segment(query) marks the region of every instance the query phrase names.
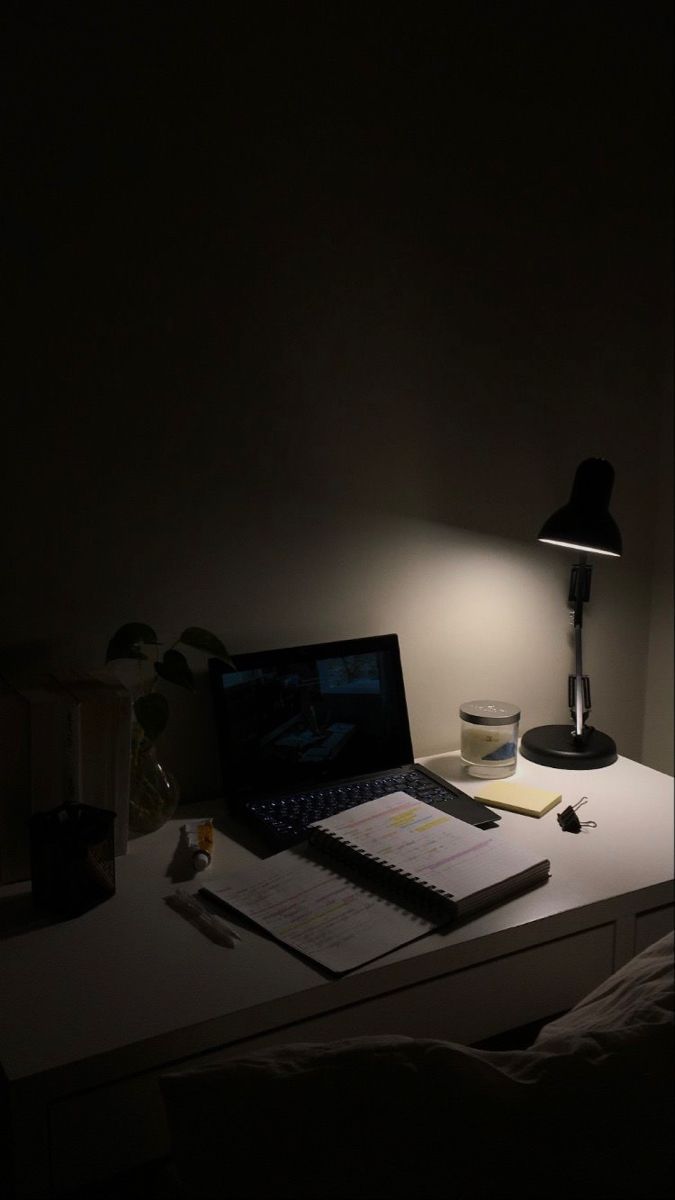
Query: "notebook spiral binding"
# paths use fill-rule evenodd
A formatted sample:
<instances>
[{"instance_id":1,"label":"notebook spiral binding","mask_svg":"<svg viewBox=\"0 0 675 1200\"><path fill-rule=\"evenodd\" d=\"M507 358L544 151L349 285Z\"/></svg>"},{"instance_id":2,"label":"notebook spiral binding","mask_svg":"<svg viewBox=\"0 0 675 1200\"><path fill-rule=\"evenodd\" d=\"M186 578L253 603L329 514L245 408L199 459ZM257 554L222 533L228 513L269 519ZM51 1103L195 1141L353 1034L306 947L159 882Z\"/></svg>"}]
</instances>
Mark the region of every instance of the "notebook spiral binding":
<instances>
[{"instance_id":1,"label":"notebook spiral binding","mask_svg":"<svg viewBox=\"0 0 675 1200\"><path fill-rule=\"evenodd\" d=\"M456 915L456 906L452 895L437 885L426 883L419 876L392 865L384 858L365 853L342 834L327 831L319 825L309 828L308 841L317 845L349 865L367 871L369 882L376 883L378 879L389 882L396 876L397 884L408 905L417 909L421 915L434 914L451 919Z\"/></svg>"}]
</instances>

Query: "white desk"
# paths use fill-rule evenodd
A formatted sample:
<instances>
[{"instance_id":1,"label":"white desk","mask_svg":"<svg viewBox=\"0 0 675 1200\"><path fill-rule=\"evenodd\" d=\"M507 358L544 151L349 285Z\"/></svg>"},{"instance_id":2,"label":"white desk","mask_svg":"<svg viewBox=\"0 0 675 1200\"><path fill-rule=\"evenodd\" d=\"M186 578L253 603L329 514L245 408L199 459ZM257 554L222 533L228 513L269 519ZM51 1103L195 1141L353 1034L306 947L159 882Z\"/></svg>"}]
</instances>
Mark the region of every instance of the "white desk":
<instances>
[{"instance_id":1,"label":"white desk","mask_svg":"<svg viewBox=\"0 0 675 1200\"><path fill-rule=\"evenodd\" d=\"M173 886L167 872L177 843L180 819L131 844L128 856L117 860L117 896L73 921L28 930L29 887L15 884L0 890L0 923L21 931L0 941L0 1054L11 1111L20 1195L43 1196L60 1192L163 1153L167 1143L156 1077L166 1067L276 1042L321 1039L365 1033L401 1033L471 1042L566 1009L631 956L673 925L673 779L624 758L605 770L583 772L550 770L521 759L515 779L563 791L563 803L540 820L503 812L501 828L551 861L552 876L546 884L444 934L433 934L339 980L333 980L249 927L235 951L212 944L162 902ZM254 855L226 833L228 821L215 813L219 824L211 879ZM584 812L598 828L576 835L561 832L555 813L587 794ZM472 793L479 783L463 775L457 753L422 760Z\"/></svg>"}]
</instances>

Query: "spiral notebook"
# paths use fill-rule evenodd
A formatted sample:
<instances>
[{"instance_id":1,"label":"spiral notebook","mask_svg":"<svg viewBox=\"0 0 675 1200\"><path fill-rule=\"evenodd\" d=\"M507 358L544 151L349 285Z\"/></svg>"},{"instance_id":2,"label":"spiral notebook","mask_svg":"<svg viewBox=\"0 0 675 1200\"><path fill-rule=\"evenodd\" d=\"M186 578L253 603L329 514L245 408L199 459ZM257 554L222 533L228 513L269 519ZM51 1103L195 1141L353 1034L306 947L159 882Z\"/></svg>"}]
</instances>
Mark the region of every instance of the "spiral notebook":
<instances>
[{"instance_id":1,"label":"spiral notebook","mask_svg":"<svg viewBox=\"0 0 675 1200\"><path fill-rule=\"evenodd\" d=\"M395 791L311 825L307 843L259 861L201 890L205 895L246 916L283 943L337 975L352 970L441 926L502 902L548 878L551 863L504 839L503 832L477 829L402 792Z\"/></svg>"}]
</instances>

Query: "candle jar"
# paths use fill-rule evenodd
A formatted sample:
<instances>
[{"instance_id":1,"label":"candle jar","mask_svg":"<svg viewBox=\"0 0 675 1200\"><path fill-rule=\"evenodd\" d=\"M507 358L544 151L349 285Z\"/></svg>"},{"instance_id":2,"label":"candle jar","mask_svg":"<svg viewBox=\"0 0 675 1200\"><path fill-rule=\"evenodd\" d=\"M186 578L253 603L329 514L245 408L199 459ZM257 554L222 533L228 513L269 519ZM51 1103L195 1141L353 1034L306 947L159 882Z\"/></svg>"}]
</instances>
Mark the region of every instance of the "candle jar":
<instances>
[{"instance_id":1,"label":"candle jar","mask_svg":"<svg viewBox=\"0 0 675 1200\"><path fill-rule=\"evenodd\" d=\"M459 710L461 722L461 760L470 775L482 778L503 778L513 774L516 768L518 729L520 710L512 704L500 701L480 700L463 703Z\"/></svg>"}]
</instances>

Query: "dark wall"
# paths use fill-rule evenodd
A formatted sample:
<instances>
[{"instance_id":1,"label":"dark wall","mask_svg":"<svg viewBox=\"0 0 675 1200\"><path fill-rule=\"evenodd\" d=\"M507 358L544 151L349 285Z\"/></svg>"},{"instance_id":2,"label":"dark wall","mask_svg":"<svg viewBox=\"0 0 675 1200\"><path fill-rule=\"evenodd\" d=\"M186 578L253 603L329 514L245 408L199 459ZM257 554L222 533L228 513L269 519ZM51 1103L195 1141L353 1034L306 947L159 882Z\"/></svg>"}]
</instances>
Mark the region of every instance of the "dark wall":
<instances>
[{"instance_id":1,"label":"dark wall","mask_svg":"<svg viewBox=\"0 0 675 1200\"><path fill-rule=\"evenodd\" d=\"M10 215L5 277L8 301L3 523L8 586L2 602L3 638L9 648L64 645L84 659L98 657L111 630L126 619L210 624L236 647L336 632L336 610L355 634L369 632L386 618L358 601L368 574L368 554L350 550L349 530L366 531L376 514L530 544L542 519L565 498L576 462L590 453L609 457L617 469L615 512L630 551L624 621L635 629L647 623L651 545L642 533L654 494L653 464L670 358L670 5L506 3L432 5L324 4L224 5L214 15L196 5L14 6L6 46ZM641 691L637 655L625 683Z\"/></svg>"}]
</instances>

